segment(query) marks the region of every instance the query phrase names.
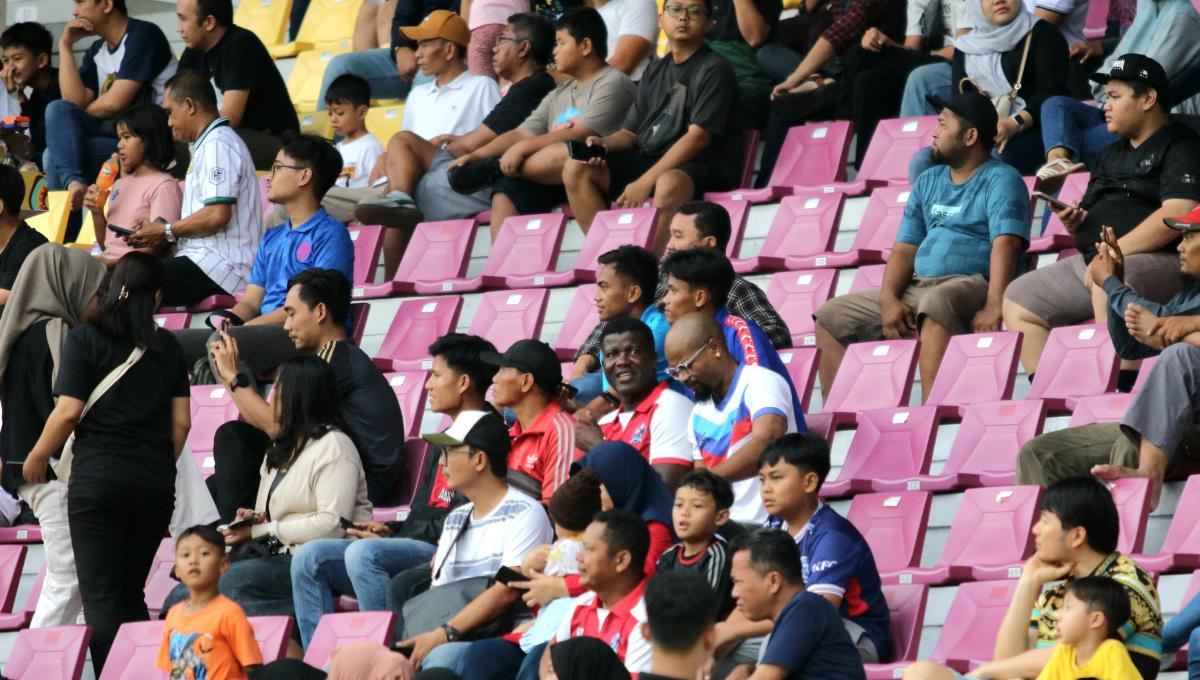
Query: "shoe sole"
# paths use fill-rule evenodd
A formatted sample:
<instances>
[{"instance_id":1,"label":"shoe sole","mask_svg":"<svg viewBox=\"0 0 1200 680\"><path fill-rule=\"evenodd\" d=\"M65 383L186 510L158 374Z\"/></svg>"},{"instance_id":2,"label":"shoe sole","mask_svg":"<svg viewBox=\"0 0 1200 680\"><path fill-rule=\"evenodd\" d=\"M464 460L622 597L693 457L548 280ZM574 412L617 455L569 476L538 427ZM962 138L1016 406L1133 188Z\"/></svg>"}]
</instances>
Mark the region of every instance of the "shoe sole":
<instances>
[{"instance_id":1,"label":"shoe sole","mask_svg":"<svg viewBox=\"0 0 1200 680\"><path fill-rule=\"evenodd\" d=\"M355 209L354 214L357 221L365 225L380 225L390 228L410 228L424 220L423 212L414 207L402 207L367 204L361 204Z\"/></svg>"}]
</instances>

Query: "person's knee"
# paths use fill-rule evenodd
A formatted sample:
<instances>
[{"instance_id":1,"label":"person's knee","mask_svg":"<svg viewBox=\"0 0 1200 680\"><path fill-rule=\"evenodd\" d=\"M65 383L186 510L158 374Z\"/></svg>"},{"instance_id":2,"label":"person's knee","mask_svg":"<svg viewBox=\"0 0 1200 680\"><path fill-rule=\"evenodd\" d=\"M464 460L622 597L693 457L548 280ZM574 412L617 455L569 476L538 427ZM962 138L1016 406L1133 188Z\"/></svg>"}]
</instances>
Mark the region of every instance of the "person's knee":
<instances>
[{"instance_id":1,"label":"person's knee","mask_svg":"<svg viewBox=\"0 0 1200 680\"><path fill-rule=\"evenodd\" d=\"M1161 353L1155 365L1162 364L1164 370L1171 374L1178 376L1182 373L1193 373L1200 369L1200 348L1187 343L1176 343L1165 348Z\"/></svg>"},{"instance_id":2,"label":"person's knee","mask_svg":"<svg viewBox=\"0 0 1200 680\"><path fill-rule=\"evenodd\" d=\"M1016 302L1009 298L1005 297L1002 304L1002 315L1006 327L1013 328L1019 326L1039 326L1043 328L1048 328L1049 324L1043 319L1026 309Z\"/></svg>"},{"instance_id":3,"label":"person's knee","mask_svg":"<svg viewBox=\"0 0 1200 680\"><path fill-rule=\"evenodd\" d=\"M674 210L694 196L694 184L687 174L678 170L671 170L659 177L655 185L654 204L658 209Z\"/></svg>"},{"instance_id":4,"label":"person's knee","mask_svg":"<svg viewBox=\"0 0 1200 680\"><path fill-rule=\"evenodd\" d=\"M903 676L904 680L953 680L954 675L947 669L933 661L918 661L907 667Z\"/></svg>"},{"instance_id":5,"label":"person's knee","mask_svg":"<svg viewBox=\"0 0 1200 680\"><path fill-rule=\"evenodd\" d=\"M590 184L592 171L584 162L571 159L567 159L564 164L562 175L564 186L569 190L578 190Z\"/></svg>"}]
</instances>

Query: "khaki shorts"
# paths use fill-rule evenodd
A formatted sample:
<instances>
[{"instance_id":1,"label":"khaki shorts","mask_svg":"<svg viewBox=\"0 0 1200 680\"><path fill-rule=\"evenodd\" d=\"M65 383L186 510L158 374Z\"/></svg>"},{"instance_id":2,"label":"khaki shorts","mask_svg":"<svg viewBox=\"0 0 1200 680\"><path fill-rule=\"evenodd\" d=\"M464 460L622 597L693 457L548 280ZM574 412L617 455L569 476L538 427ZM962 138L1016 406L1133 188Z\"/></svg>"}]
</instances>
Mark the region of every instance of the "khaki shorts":
<instances>
[{"instance_id":1,"label":"khaki shorts","mask_svg":"<svg viewBox=\"0 0 1200 680\"><path fill-rule=\"evenodd\" d=\"M979 274L971 276L957 275L927 278L914 278L901 295L901 301L916 313L918 328L926 316L942 325L952 334L970 333L973 316L986 304L988 281ZM883 338L881 319L880 288L834 298L820 307L813 316L838 342L844 344L879 340Z\"/></svg>"}]
</instances>

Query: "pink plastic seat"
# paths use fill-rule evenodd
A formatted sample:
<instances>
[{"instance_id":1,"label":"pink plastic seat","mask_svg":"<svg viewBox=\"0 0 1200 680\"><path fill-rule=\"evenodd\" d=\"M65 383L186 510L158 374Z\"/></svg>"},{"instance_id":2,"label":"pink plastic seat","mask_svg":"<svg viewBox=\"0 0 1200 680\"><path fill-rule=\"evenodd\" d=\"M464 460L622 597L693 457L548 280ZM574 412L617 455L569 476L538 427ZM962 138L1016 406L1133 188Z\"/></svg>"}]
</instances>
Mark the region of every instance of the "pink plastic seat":
<instances>
[{"instance_id":1,"label":"pink plastic seat","mask_svg":"<svg viewBox=\"0 0 1200 680\"><path fill-rule=\"evenodd\" d=\"M740 251L749 214L750 203L745 201L737 201L722 199L713 202L725 208L730 218L731 227L730 238L726 248L726 254L731 260L736 258Z\"/></svg>"},{"instance_id":2,"label":"pink plastic seat","mask_svg":"<svg viewBox=\"0 0 1200 680\"><path fill-rule=\"evenodd\" d=\"M503 352L519 339L538 339L549 293L544 289L521 289L523 290L493 291L482 295L468 332L486 338L494 344L498 351Z\"/></svg>"},{"instance_id":3,"label":"pink plastic seat","mask_svg":"<svg viewBox=\"0 0 1200 680\"><path fill-rule=\"evenodd\" d=\"M1200 524L1195 520L1200 514L1200 475L1192 475L1188 477L1175 509L1175 512L1159 553L1153 555L1137 554L1130 555L1145 569L1157 573L1166 573L1200 568Z\"/></svg>"},{"instance_id":4,"label":"pink plastic seat","mask_svg":"<svg viewBox=\"0 0 1200 680\"><path fill-rule=\"evenodd\" d=\"M1139 553L1143 550L1145 534L1150 510L1149 506L1151 486L1149 478L1125 478L1116 480L1108 484L1118 511L1120 527L1117 550L1125 555Z\"/></svg>"},{"instance_id":5,"label":"pink plastic seat","mask_svg":"<svg viewBox=\"0 0 1200 680\"><path fill-rule=\"evenodd\" d=\"M192 424L187 441L190 449L202 473L206 477L212 474L216 468L213 453L214 439L217 429L226 422L238 420L240 416L237 406L227 388L222 385L205 385L191 387L191 416Z\"/></svg>"},{"instance_id":6,"label":"pink plastic seat","mask_svg":"<svg viewBox=\"0 0 1200 680\"><path fill-rule=\"evenodd\" d=\"M358 303L353 303L350 305L351 325L351 338L356 345L360 345L365 332L367 320L369 316L370 308L369 304L363 302Z\"/></svg>"},{"instance_id":7,"label":"pink plastic seat","mask_svg":"<svg viewBox=\"0 0 1200 680\"><path fill-rule=\"evenodd\" d=\"M840 193L826 194L808 194L787 196L780 202L758 256L731 260L735 271L741 273L765 270L795 269L813 268L810 256L826 252L831 249L844 204L845 195Z\"/></svg>"},{"instance_id":8,"label":"pink plastic seat","mask_svg":"<svg viewBox=\"0 0 1200 680\"><path fill-rule=\"evenodd\" d=\"M1122 393L1112 393L1066 400L1072 413L1068 426L1072 428L1090 424L1119 422L1123 417L1126 410L1134 398L1134 394Z\"/></svg>"},{"instance_id":9,"label":"pink plastic seat","mask_svg":"<svg viewBox=\"0 0 1200 680\"><path fill-rule=\"evenodd\" d=\"M274 209L274 204L268 199L268 188L270 177L270 173L259 176L259 199L263 217L266 218Z\"/></svg>"},{"instance_id":10,"label":"pink plastic seat","mask_svg":"<svg viewBox=\"0 0 1200 680\"><path fill-rule=\"evenodd\" d=\"M879 572L896 572L919 566L933 494L921 491L905 492L891 493L867 493L856 495L851 502L847 517L862 534L870 547Z\"/></svg>"},{"instance_id":11,"label":"pink plastic seat","mask_svg":"<svg viewBox=\"0 0 1200 680\"><path fill-rule=\"evenodd\" d=\"M7 631L18 630L29 627L39 599L46 573L46 568L44 562L35 579L21 611L4 612L0 614L0 631Z\"/></svg>"},{"instance_id":12,"label":"pink plastic seat","mask_svg":"<svg viewBox=\"0 0 1200 680\"><path fill-rule=\"evenodd\" d=\"M166 306L160 307L158 313L175 313L186 312L197 313L228 309L233 307L237 302L237 298L227 295L214 295L205 298L191 307L179 306L170 307Z\"/></svg>"},{"instance_id":13,"label":"pink plastic seat","mask_svg":"<svg viewBox=\"0 0 1200 680\"><path fill-rule=\"evenodd\" d=\"M15 680L78 680L82 675L83 667L91 630L86 626L63 626L23 630L18 634L4 669L5 677Z\"/></svg>"},{"instance_id":14,"label":"pink plastic seat","mask_svg":"<svg viewBox=\"0 0 1200 680\"><path fill-rule=\"evenodd\" d=\"M891 119L880 121L870 141L858 173L858 178L872 184L885 185L908 183L909 162L917 150L930 145L932 132L937 124L937 116L916 117Z\"/></svg>"},{"instance_id":15,"label":"pink plastic seat","mask_svg":"<svg viewBox=\"0 0 1200 680\"><path fill-rule=\"evenodd\" d=\"M405 470L399 481L398 492L399 505L387 507L376 506L373 511L375 520L380 522L403 521L407 518L410 507L420 483L431 447L422 439L415 438L405 441L404 460Z\"/></svg>"},{"instance_id":16,"label":"pink plastic seat","mask_svg":"<svg viewBox=\"0 0 1200 680\"><path fill-rule=\"evenodd\" d=\"M1075 246L1075 237L1068 233L1060 218L1047 205L1046 210L1051 213L1045 224L1042 234L1031 239L1028 250L1029 254L1064 250ZM1061 201L1068 203L1081 201L1084 195L1090 178L1090 173L1084 172L1078 172L1067 177L1057 197Z\"/></svg>"},{"instance_id":17,"label":"pink plastic seat","mask_svg":"<svg viewBox=\"0 0 1200 680\"><path fill-rule=\"evenodd\" d=\"M428 353L428 347L438 338L456 328L463 301L459 296L404 301L399 306L374 362L382 371L429 370L433 365Z\"/></svg>"},{"instance_id":18,"label":"pink plastic seat","mask_svg":"<svg viewBox=\"0 0 1200 680\"><path fill-rule=\"evenodd\" d=\"M568 361L573 360L576 352L600 322L599 314L594 300L597 289L596 284L584 284L577 287L570 306L567 310L558 336L552 346L560 359Z\"/></svg>"},{"instance_id":19,"label":"pink plastic seat","mask_svg":"<svg viewBox=\"0 0 1200 680\"><path fill-rule=\"evenodd\" d=\"M704 195L707 200L727 199L755 203L771 202L794 193L817 191L839 191L855 195L863 192L866 185L863 181L845 182L845 168L852 132L852 125L847 121L813 123L794 127L788 131L766 188L760 189L745 188L727 192L711 192Z\"/></svg>"},{"instance_id":20,"label":"pink plastic seat","mask_svg":"<svg viewBox=\"0 0 1200 680\"><path fill-rule=\"evenodd\" d=\"M1083 31L1084 37L1089 40L1099 40L1105 37L1107 31L1108 25L1109 0L1090 0L1087 14Z\"/></svg>"},{"instance_id":21,"label":"pink plastic seat","mask_svg":"<svg viewBox=\"0 0 1200 680\"><path fill-rule=\"evenodd\" d=\"M31 543L40 543L42 539L41 534L40 526L32 524L25 524L9 527L4 527L0 528L0 544Z\"/></svg>"},{"instance_id":22,"label":"pink plastic seat","mask_svg":"<svg viewBox=\"0 0 1200 680\"><path fill-rule=\"evenodd\" d=\"M318 624L303 659L305 663L319 669L325 669L334 648L352 642L376 642L380 644L388 644L392 639L393 627L395 623L395 614L391 612L376 612L339 613L323 615Z\"/></svg>"},{"instance_id":23,"label":"pink plastic seat","mask_svg":"<svg viewBox=\"0 0 1200 680\"><path fill-rule=\"evenodd\" d=\"M856 429L844 462L836 480L827 480L820 490L822 497L834 497L872 490L874 479L884 476L892 478L916 476L927 472L931 459L938 422L938 409L930 406L866 410L858 413Z\"/></svg>"},{"instance_id":24,"label":"pink plastic seat","mask_svg":"<svg viewBox=\"0 0 1200 680\"><path fill-rule=\"evenodd\" d=\"M649 248L653 241L658 217L658 208L636 208L632 209L617 209L602 211L597 214L585 237L584 242L577 256L572 271L557 272L547 276L544 285L551 286L567 285L574 282L595 282L598 270L597 258L602 254L623 245L634 245Z\"/></svg>"},{"instance_id":25,"label":"pink plastic seat","mask_svg":"<svg viewBox=\"0 0 1200 680\"><path fill-rule=\"evenodd\" d=\"M975 403L1010 399L1013 391L1022 338L1019 332L997 332L954 336L950 341L926 403L941 407L944 413L956 411L958 406Z\"/></svg>"},{"instance_id":26,"label":"pink plastic seat","mask_svg":"<svg viewBox=\"0 0 1200 680\"><path fill-rule=\"evenodd\" d=\"M161 328L168 330L181 330L189 327L191 314L186 312L174 312L170 313L161 313L154 316L156 324Z\"/></svg>"},{"instance_id":27,"label":"pink plastic seat","mask_svg":"<svg viewBox=\"0 0 1200 680\"><path fill-rule=\"evenodd\" d=\"M173 538L164 538L155 554L151 569L148 575L145 588L145 598L148 609L152 618L157 617L168 595L178 583L171 575L175 562L175 544Z\"/></svg>"},{"instance_id":28,"label":"pink plastic seat","mask_svg":"<svg viewBox=\"0 0 1200 680\"><path fill-rule=\"evenodd\" d=\"M928 587L923 585L893 585L882 588L890 613L890 631L893 644L893 662L885 664L864 664L867 680L890 680L897 677L897 672L908 664L917 659L922 628L928 596Z\"/></svg>"},{"instance_id":29,"label":"pink plastic seat","mask_svg":"<svg viewBox=\"0 0 1200 680\"><path fill-rule=\"evenodd\" d=\"M1132 393L1135 394L1139 392L1151 373L1151 371L1157 360L1158 356L1154 356L1142 360L1137 378L1132 388Z\"/></svg>"},{"instance_id":30,"label":"pink plastic seat","mask_svg":"<svg viewBox=\"0 0 1200 680\"><path fill-rule=\"evenodd\" d=\"M744 131L743 142L744 142L742 170L740 178L739 186L751 187L757 158L757 151L759 143L761 139L761 134L759 130L750 128Z\"/></svg>"},{"instance_id":31,"label":"pink plastic seat","mask_svg":"<svg viewBox=\"0 0 1200 680\"><path fill-rule=\"evenodd\" d=\"M27 550L25 545L9 544L0 546L0 611L6 612L5 617L13 617L10 623L28 625L23 614L12 614L13 607L23 568ZM9 629L14 629L21 626L14 626Z\"/></svg>"},{"instance_id":32,"label":"pink plastic seat","mask_svg":"<svg viewBox=\"0 0 1200 680\"><path fill-rule=\"evenodd\" d=\"M814 347L806 347L804 348L786 349L778 351L780 359L785 366L793 385L800 399L802 409L808 411L817 375L817 368L820 351Z\"/></svg>"},{"instance_id":33,"label":"pink plastic seat","mask_svg":"<svg viewBox=\"0 0 1200 680\"><path fill-rule=\"evenodd\" d=\"M814 414L805 414L804 418L808 432L814 435L820 436L828 442L831 442L837 427L837 421L832 414L824 413L818 413Z\"/></svg>"},{"instance_id":34,"label":"pink plastic seat","mask_svg":"<svg viewBox=\"0 0 1200 680\"><path fill-rule=\"evenodd\" d=\"M785 322L791 334L793 347L808 346L815 346L815 328L813 314L819 307L831 298L835 285L837 271L830 269L820 270L778 272L772 275L766 291L767 298L771 305Z\"/></svg>"},{"instance_id":35,"label":"pink plastic seat","mask_svg":"<svg viewBox=\"0 0 1200 680\"><path fill-rule=\"evenodd\" d=\"M566 225L566 216L561 213L549 213L540 215L514 216L505 220L490 251L481 275L482 288L517 288L540 287L546 285L546 275L554 273Z\"/></svg>"},{"instance_id":36,"label":"pink plastic seat","mask_svg":"<svg viewBox=\"0 0 1200 680\"><path fill-rule=\"evenodd\" d=\"M960 584L951 604L933 654L933 659L961 673L967 672L972 668L993 658L995 641L1001 624L1014 595L1018 581L1014 580L984 581Z\"/></svg>"},{"instance_id":37,"label":"pink plastic seat","mask_svg":"<svg viewBox=\"0 0 1200 680\"><path fill-rule=\"evenodd\" d=\"M428 375L426 371L406 371L402 372L387 373L384 375L396 396L405 425L405 437L413 437L419 435L426 404L426 396L425 385Z\"/></svg>"},{"instance_id":38,"label":"pink plastic seat","mask_svg":"<svg viewBox=\"0 0 1200 680\"><path fill-rule=\"evenodd\" d=\"M1039 361L1037 370L1027 398L1046 400L1050 411L1065 411L1068 398L1097 395L1114 391L1116 386L1118 359L1104 324L1087 324L1052 329L1045 348Z\"/></svg>"},{"instance_id":39,"label":"pink plastic seat","mask_svg":"<svg viewBox=\"0 0 1200 680\"><path fill-rule=\"evenodd\" d=\"M261 652L263 662L267 663L281 658L285 655L294 622L291 616L256 616L248 618Z\"/></svg>"},{"instance_id":40,"label":"pink plastic seat","mask_svg":"<svg viewBox=\"0 0 1200 680\"><path fill-rule=\"evenodd\" d=\"M164 622L160 620L124 623L120 626L100 676L98 680L166 680L168 673L157 669L156 660L162 641Z\"/></svg>"},{"instance_id":41,"label":"pink plastic seat","mask_svg":"<svg viewBox=\"0 0 1200 680\"><path fill-rule=\"evenodd\" d=\"M354 286L362 286L374 284L376 276L383 239L383 226L363 226L356 223L352 226L348 226L348 232L354 246Z\"/></svg>"},{"instance_id":42,"label":"pink plastic seat","mask_svg":"<svg viewBox=\"0 0 1200 680\"><path fill-rule=\"evenodd\" d=\"M823 412L837 414L839 420L852 420L854 413L872 409L898 407L908 403L913 382L919 344L915 339L850 344L824 404Z\"/></svg>"},{"instance_id":43,"label":"pink plastic seat","mask_svg":"<svg viewBox=\"0 0 1200 680\"><path fill-rule=\"evenodd\" d=\"M789 268L847 267L884 261L894 247L900 223L912 189L906 184L877 188L872 192L849 250L844 252L831 250L802 258L793 258L789 263Z\"/></svg>"},{"instance_id":44,"label":"pink plastic seat","mask_svg":"<svg viewBox=\"0 0 1200 680\"><path fill-rule=\"evenodd\" d=\"M970 579L981 580L1001 578L1018 578L1023 561L1031 554L1033 546L1031 529L1038 516L1038 504L1041 486L1009 486L969 489L963 493L961 503L952 523L942 554L935 567L909 569L881 575L885 583L913 583L940 584L958 582Z\"/></svg>"},{"instance_id":45,"label":"pink plastic seat","mask_svg":"<svg viewBox=\"0 0 1200 680\"><path fill-rule=\"evenodd\" d=\"M876 289L882 287L883 279L886 265L881 264L877 265L868 265L859 267L856 271L850 288L849 293L856 293L871 289Z\"/></svg>"},{"instance_id":46,"label":"pink plastic seat","mask_svg":"<svg viewBox=\"0 0 1200 680\"><path fill-rule=\"evenodd\" d=\"M401 294L439 294L469 290L461 282L466 273L477 229L473 219L454 220L422 223L417 225L395 274L391 280L383 283L358 286L353 290L354 298L368 298L389 297Z\"/></svg>"}]
</instances>

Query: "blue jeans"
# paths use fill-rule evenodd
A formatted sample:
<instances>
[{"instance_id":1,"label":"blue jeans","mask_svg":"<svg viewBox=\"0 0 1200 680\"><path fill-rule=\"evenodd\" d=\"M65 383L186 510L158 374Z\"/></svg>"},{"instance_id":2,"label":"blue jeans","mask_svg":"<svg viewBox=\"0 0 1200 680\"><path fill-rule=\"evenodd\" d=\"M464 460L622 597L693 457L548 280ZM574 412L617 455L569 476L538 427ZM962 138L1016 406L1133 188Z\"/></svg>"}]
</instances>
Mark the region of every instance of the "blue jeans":
<instances>
[{"instance_id":1,"label":"blue jeans","mask_svg":"<svg viewBox=\"0 0 1200 680\"><path fill-rule=\"evenodd\" d=\"M412 84L399 77L396 65L389 48L378 48L337 55L329 63L324 73L318 101L319 107L324 105L326 91L330 83L339 76L348 73L352 73L366 79L370 87L371 97L375 99L394 99L405 98L411 87L433 80L418 70Z\"/></svg>"},{"instance_id":2,"label":"blue jeans","mask_svg":"<svg viewBox=\"0 0 1200 680\"><path fill-rule=\"evenodd\" d=\"M462 680L507 680L515 677L522 680L518 672L523 670L523 663L528 657L521 650L519 645L497 638L491 638L479 641L450 643L438 646L428 655L423 664L424 668L445 668L458 674ZM537 678L537 662L533 666L533 679ZM541 647L538 646L536 659L540 663Z\"/></svg>"},{"instance_id":3,"label":"blue jeans","mask_svg":"<svg viewBox=\"0 0 1200 680\"><path fill-rule=\"evenodd\" d=\"M294 612L292 593L292 584L289 574L293 556L289 554L279 554L274 556L237 561L231 564L228 571L219 578L219 592L241 606L247 616L292 616ZM163 611L180 602L189 598L189 593L186 585L180 584L171 591L163 605Z\"/></svg>"},{"instance_id":4,"label":"blue jeans","mask_svg":"<svg viewBox=\"0 0 1200 680\"><path fill-rule=\"evenodd\" d=\"M571 381L570 385L574 387L579 391L575 398L579 404L587 404L598 397L603 390L602 385L602 374L600 369L589 373L575 380Z\"/></svg>"},{"instance_id":5,"label":"blue jeans","mask_svg":"<svg viewBox=\"0 0 1200 680\"><path fill-rule=\"evenodd\" d=\"M948 99L952 92L951 73L951 64L947 62L939 62L918 67L909 74L902 97L900 117L910 117L934 115L941 113L926 101L926 95L932 94L943 99Z\"/></svg>"},{"instance_id":6,"label":"blue jeans","mask_svg":"<svg viewBox=\"0 0 1200 680\"><path fill-rule=\"evenodd\" d=\"M43 154L43 166L50 190L64 190L73 180L89 185L100 167L116 150L117 139L105 127L103 121L94 117L72 102L60 99L52 102L46 107L45 116L47 130L53 131L47 135L45 150Z\"/></svg>"},{"instance_id":7,"label":"blue jeans","mask_svg":"<svg viewBox=\"0 0 1200 680\"><path fill-rule=\"evenodd\" d=\"M1060 146L1071 152L1071 157L1093 168L1101 153L1119 138L1107 130L1102 109L1069 97L1057 96L1048 99L1042 104L1041 115L1042 137L1046 151Z\"/></svg>"},{"instance_id":8,"label":"blue jeans","mask_svg":"<svg viewBox=\"0 0 1200 680\"><path fill-rule=\"evenodd\" d=\"M1174 654L1186 643L1189 648L1187 668L1189 680L1200 680L1200 596L1196 596L1184 606L1178 614L1163 626L1163 653L1164 657Z\"/></svg>"},{"instance_id":9,"label":"blue jeans","mask_svg":"<svg viewBox=\"0 0 1200 680\"><path fill-rule=\"evenodd\" d=\"M772 42L759 48L756 53L756 60L760 70L764 74L774 83L778 83L787 79L801 63L803 55L779 43Z\"/></svg>"}]
</instances>

